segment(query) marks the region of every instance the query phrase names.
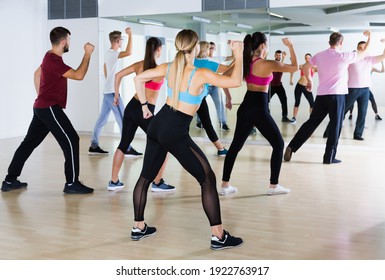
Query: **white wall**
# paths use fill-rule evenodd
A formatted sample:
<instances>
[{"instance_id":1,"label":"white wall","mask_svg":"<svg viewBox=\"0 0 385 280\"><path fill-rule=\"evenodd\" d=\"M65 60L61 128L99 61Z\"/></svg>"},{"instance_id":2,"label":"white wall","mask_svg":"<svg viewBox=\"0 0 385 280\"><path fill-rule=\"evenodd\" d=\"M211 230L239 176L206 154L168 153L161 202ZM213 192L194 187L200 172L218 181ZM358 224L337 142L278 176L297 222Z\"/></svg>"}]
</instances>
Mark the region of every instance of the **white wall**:
<instances>
[{"instance_id":1,"label":"white wall","mask_svg":"<svg viewBox=\"0 0 385 280\"><path fill-rule=\"evenodd\" d=\"M33 73L39 66L44 55L48 38L46 23L47 15L47 0L37 0L33 1L27 0L0 0L0 36L1 40L0 49L0 84L2 88L0 92L0 139L20 136L25 135L32 117L32 106L36 97L36 93L33 82Z\"/></svg>"}]
</instances>

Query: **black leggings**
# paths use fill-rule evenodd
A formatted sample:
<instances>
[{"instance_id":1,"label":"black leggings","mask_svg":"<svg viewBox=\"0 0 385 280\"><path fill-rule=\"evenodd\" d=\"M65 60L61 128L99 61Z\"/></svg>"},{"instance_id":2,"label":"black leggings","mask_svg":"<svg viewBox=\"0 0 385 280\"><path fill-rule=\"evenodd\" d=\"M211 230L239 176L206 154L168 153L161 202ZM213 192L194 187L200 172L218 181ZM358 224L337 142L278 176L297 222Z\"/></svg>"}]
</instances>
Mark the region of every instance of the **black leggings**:
<instances>
[{"instance_id":1,"label":"black leggings","mask_svg":"<svg viewBox=\"0 0 385 280\"><path fill-rule=\"evenodd\" d=\"M271 145L273 149L270 164L271 173L270 178L270 184L278 184L280 170L281 168L284 144L281 134L276 124L270 114L268 108L268 94L264 92L247 91L243 101L240 106L237 112L237 118L233 141L230 146L224 162L223 175L222 180L228 182L237 156L249 135L251 129L255 126Z\"/></svg>"},{"instance_id":2,"label":"black leggings","mask_svg":"<svg viewBox=\"0 0 385 280\"><path fill-rule=\"evenodd\" d=\"M61 107L58 105L46 108L34 108L33 118L31 122L26 136L16 151L8 169L8 174L5 180L10 181L15 180L20 175L26 161L32 153L36 147L38 147L48 134L50 131L59 144L64 154L65 160L65 175L67 183L72 183L78 181L79 171L79 137L73 126Z\"/></svg>"},{"instance_id":3,"label":"black leggings","mask_svg":"<svg viewBox=\"0 0 385 280\"><path fill-rule=\"evenodd\" d=\"M206 157L197 145L193 141L188 133L192 117L179 111L174 111L169 105L164 105L162 109L154 116L148 128L147 135L147 141L142 170L133 192L133 198L135 221L144 221L144 211L147 199L147 194L150 183L153 181L165 159L167 152L170 152L191 175L194 176L201 186L201 197L204 210L209 220L210 226L221 225L220 205L216 185L216 177Z\"/></svg>"},{"instance_id":4,"label":"black leggings","mask_svg":"<svg viewBox=\"0 0 385 280\"><path fill-rule=\"evenodd\" d=\"M122 151L123 153L128 150L128 148L133 140L138 127L142 127L143 131L147 133L147 129L152 119L153 118L145 119L143 117L142 107L140 101L133 97L126 107L124 113L123 119L121 140L119 144L118 149ZM155 106L156 105L148 104L148 107L152 114L154 114Z\"/></svg>"},{"instance_id":5,"label":"black leggings","mask_svg":"<svg viewBox=\"0 0 385 280\"><path fill-rule=\"evenodd\" d=\"M297 84L295 88L295 103L294 107L299 107L302 93L303 93L308 102L311 109L314 107L314 98L312 92L309 92L306 88L306 87L298 83Z\"/></svg>"},{"instance_id":6,"label":"black leggings","mask_svg":"<svg viewBox=\"0 0 385 280\"><path fill-rule=\"evenodd\" d=\"M210 118L209 111L206 99L206 96L202 101L202 102L198 110L197 109L197 114L199 117L201 121L202 125L205 130L207 135L211 142L215 142L219 139L212 125L211 119Z\"/></svg>"}]
</instances>

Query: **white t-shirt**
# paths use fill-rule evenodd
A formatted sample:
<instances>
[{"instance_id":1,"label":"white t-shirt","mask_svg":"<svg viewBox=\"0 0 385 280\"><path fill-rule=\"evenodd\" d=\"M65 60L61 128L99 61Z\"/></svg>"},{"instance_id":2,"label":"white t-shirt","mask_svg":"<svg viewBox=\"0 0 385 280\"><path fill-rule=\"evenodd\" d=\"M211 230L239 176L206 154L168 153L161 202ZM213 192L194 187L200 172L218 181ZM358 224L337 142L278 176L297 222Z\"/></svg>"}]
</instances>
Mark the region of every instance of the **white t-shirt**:
<instances>
[{"instance_id":1,"label":"white t-shirt","mask_svg":"<svg viewBox=\"0 0 385 280\"><path fill-rule=\"evenodd\" d=\"M105 57L105 61L107 76L105 83L104 90L104 94L110 93L114 93L114 82L116 73L120 71L121 67L120 63L118 63L119 59L118 59L120 52L121 51L110 49L106 52Z\"/></svg>"}]
</instances>

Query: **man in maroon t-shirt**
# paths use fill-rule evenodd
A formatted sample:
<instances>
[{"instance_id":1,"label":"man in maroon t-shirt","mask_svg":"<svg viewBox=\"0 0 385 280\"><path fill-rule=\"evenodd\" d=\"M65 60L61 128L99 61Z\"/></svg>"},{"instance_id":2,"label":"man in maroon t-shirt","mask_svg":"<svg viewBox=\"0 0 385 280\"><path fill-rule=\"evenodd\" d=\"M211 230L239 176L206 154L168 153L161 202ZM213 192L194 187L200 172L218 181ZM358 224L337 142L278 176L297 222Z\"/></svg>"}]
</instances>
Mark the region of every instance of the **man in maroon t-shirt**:
<instances>
[{"instance_id":1,"label":"man in maroon t-shirt","mask_svg":"<svg viewBox=\"0 0 385 280\"><path fill-rule=\"evenodd\" d=\"M273 72L273 79L270 84L270 97L269 102L272 97L276 94L277 94L281 104L282 110L282 122L291 122L291 120L287 117L288 113L287 98L286 93L281 81L283 72ZM286 52L282 52L281 50L277 50L275 53L275 60L283 62L286 56Z\"/></svg>"},{"instance_id":2,"label":"man in maroon t-shirt","mask_svg":"<svg viewBox=\"0 0 385 280\"><path fill-rule=\"evenodd\" d=\"M17 179L20 175L23 167L26 161L35 149L44 140L50 131L59 144L65 156L65 173L66 181L63 192L70 194L81 194L92 193L93 189L86 186L79 182L79 137L63 110L66 106L67 98L67 79L82 80L85 76L87 72L91 55L94 49L92 44L86 43L84 47L85 52L81 63L77 69L75 70L63 63L62 55L69 51L71 33L68 29L61 27L56 27L50 31L50 40L52 45L52 49L48 51L44 57L41 66L34 72L34 82L37 93L37 97L33 106L33 117L26 136L16 151L9 166L7 175L2 183L1 191L8 191L27 187L27 183L21 182Z\"/></svg>"}]
</instances>

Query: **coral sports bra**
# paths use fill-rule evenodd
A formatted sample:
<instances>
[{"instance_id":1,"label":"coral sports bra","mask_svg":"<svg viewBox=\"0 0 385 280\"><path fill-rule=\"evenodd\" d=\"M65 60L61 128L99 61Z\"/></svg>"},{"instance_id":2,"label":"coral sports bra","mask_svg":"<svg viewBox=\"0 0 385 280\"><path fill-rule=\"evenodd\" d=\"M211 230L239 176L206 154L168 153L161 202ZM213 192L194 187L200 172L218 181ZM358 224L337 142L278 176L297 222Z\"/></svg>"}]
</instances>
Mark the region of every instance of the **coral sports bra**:
<instances>
[{"instance_id":1,"label":"coral sports bra","mask_svg":"<svg viewBox=\"0 0 385 280\"><path fill-rule=\"evenodd\" d=\"M160 80L162 81L157 82L153 81L149 81L145 83L145 88L157 91L158 89L159 91L162 86L164 82L164 79Z\"/></svg>"},{"instance_id":2,"label":"coral sports bra","mask_svg":"<svg viewBox=\"0 0 385 280\"><path fill-rule=\"evenodd\" d=\"M191 73L188 83L188 86L186 90L187 91L179 92L179 101L187 103L193 105L198 105L202 103L203 98L207 96L208 92L208 86L206 83L201 93L198 95L191 95L189 92L189 85L190 87L191 80L197 69L198 68L194 68L194 69ZM167 94L170 99L172 96L172 88L170 88L167 83ZM166 77L168 80L168 76L170 67L170 63L169 62Z\"/></svg>"},{"instance_id":3,"label":"coral sports bra","mask_svg":"<svg viewBox=\"0 0 385 280\"><path fill-rule=\"evenodd\" d=\"M265 86L269 85L273 78L273 74L267 77L262 77L254 75L252 73L253 64L258 60L261 58L257 58L251 62L250 67L250 73L245 79L246 82L252 84L260 86Z\"/></svg>"}]
</instances>

